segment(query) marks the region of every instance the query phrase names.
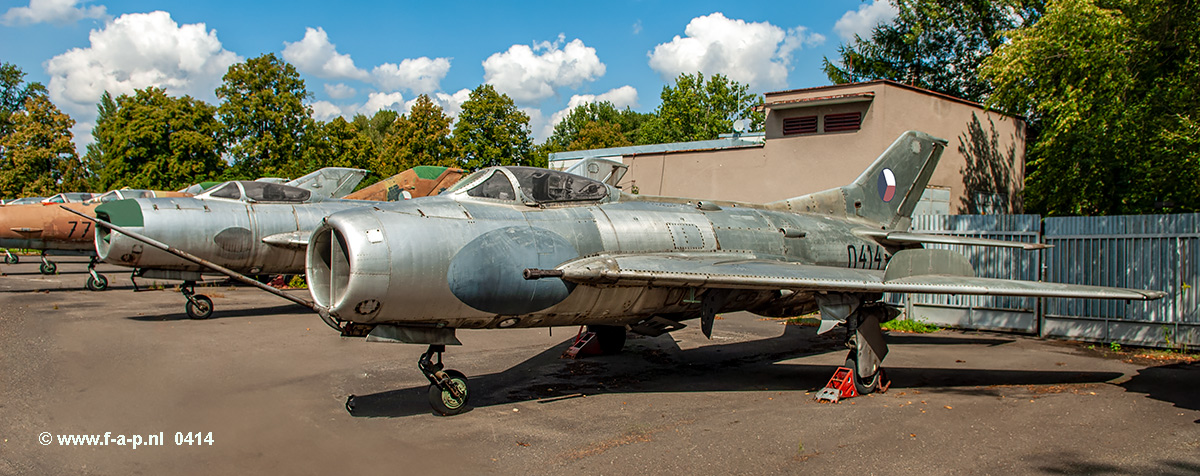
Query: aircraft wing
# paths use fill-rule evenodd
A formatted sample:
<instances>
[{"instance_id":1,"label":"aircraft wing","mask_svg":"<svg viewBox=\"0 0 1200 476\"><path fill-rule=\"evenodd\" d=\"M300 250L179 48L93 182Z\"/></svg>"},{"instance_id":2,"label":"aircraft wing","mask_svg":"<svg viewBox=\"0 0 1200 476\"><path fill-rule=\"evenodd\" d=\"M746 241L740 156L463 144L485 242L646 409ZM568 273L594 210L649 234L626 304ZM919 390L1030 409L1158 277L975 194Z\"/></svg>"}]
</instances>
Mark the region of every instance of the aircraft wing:
<instances>
[{"instance_id":1,"label":"aircraft wing","mask_svg":"<svg viewBox=\"0 0 1200 476\"><path fill-rule=\"evenodd\" d=\"M831 292L879 292L1085 298L1140 300L1159 299L1167 294L1159 291L973 277L942 274L917 274L891 273L899 277L886 280L884 271L810 265L759 258L747 254L653 253L654 254L602 255L569 261L552 270L526 270L526 278L555 277L582 285L623 286L697 287L740 289L822 291Z\"/></svg>"}]
</instances>

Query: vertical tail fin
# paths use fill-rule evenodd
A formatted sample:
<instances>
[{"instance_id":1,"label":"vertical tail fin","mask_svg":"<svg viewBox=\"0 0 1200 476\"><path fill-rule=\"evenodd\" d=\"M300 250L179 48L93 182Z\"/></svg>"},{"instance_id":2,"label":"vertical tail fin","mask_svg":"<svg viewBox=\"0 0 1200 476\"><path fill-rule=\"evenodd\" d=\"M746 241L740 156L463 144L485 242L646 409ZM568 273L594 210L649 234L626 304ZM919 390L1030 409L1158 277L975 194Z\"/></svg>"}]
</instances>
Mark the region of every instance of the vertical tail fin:
<instances>
[{"instance_id":1,"label":"vertical tail fin","mask_svg":"<svg viewBox=\"0 0 1200 476\"><path fill-rule=\"evenodd\" d=\"M838 188L777 202L773 205L784 206L792 210L864 218L895 230L905 230L911 225L911 215L927 185L947 142L922 132L908 131L903 134L886 150L851 184Z\"/></svg>"}]
</instances>

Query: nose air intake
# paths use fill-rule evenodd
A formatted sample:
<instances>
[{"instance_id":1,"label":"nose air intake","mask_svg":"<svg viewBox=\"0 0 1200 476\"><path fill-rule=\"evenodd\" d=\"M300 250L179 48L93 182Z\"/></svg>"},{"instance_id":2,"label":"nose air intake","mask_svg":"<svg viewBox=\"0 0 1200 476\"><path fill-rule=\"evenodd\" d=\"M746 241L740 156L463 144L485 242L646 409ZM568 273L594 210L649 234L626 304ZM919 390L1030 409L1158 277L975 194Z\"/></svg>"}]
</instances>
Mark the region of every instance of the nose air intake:
<instances>
[{"instance_id":1,"label":"nose air intake","mask_svg":"<svg viewBox=\"0 0 1200 476\"><path fill-rule=\"evenodd\" d=\"M327 309L333 308L342 301L349 283L351 268L349 249L344 236L337 228L324 224L315 231L308 250L309 254L307 276L311 294L318 305Z\"/></svg>"}]
</instances>

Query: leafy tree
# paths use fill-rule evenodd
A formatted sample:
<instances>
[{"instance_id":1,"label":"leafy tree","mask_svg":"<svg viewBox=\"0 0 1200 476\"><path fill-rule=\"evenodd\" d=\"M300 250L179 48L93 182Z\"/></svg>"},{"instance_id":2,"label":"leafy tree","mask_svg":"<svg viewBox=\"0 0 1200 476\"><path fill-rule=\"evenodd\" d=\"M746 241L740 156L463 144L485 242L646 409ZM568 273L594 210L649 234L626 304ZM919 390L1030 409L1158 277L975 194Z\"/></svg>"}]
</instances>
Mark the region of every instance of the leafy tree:
<instances>
[{"instance_id":1,"label":"leafy tree","mask_svg":"<svg viewBox=\"0 0 1200 476\"><path fill-rule=\"evenodd\" d=\"M463 168L470 170L497 165L545 165L543 160L538 160L533 151L529 117L517 109L512 99L506 95L497 93L493 86L485 84L478 87L471 92L468 100L464 102L453 131L454 144L461 155L460 163Z\"/></svg>"},{"instance_id":2,"label":"leafy tree","mask_svg":"<svg viewBox=\"0 0 1200 476\"><path fill-rule=\"evenodd\" d=\"M218 109L218 114L225 127L223 141L233 159L228 175L249 178L265 176L297 177L303 167L302 154L304 132L312 130L311 109L302 102L310 96L294 66L270 53L232 65L223 78L223 84L215 90L217 97L223 100Z\"/></svg>"},{"instance_id":3,"label":"leafy tree","mask_svg":"<svg viewBox=\"0 0 1200 476\"><path fill-rule=\"evenodd\" d=\"M566 150L585 150L629 146L634 145L625 135L620 124L605 122L592 121L587 123L580 129L571 143L567 145Z\"/></svg>"},{"instance_id":4,"label":"leafy tree","mask_svg":"<svg viewBox=\"0 0 1200 476\"><path fill-rule=\"evenodd\" d=\"M0 138L7 136L12 132L12 115L22 110L28 98L34 95L46 95L46 88L38 82L23 84L25 74L18 66L8 63L1 63L0 68Z\"/></svg>"},{"instance_id":5,"label":"leafy tree","mask_svg":"<svg viewBox=\"0 0 1200 476\"><path fill-rule=\"evenodd\" d=\"M720 134L733 132L733 121L744 118L752 120L750 130L761 130L764 119L763 113L755 110L762 104L762 97L748 92L748 87L719 74L706 79L702 72L694 75L680 74L673 86L664 86L661 95L662 102L652 118L641 127L636 143L645 144L718 139Z\"/></svg>"},{"instance_id":6,"label":"leafy tree","mask_svg":"<svg viewBox=\"0 0 1200 476\"><path fill-rule=\"evenodd\" d=\"M575 147L594 148L583 144L591 144L603 147L614 147L634 144L641 126L650 119L653 115L634 112L630 109L618 110L610 101L583 104L575 108L555 126L553 134L548 138L543 147L548 152L558 152L572 150L584 150ZM607 135L608 140L599 140L595 135L599 128L611 131L613 125L617 126L618 135ZM594 122L591 133L592 137L581 142L578 141L583 130ZM576 141L580 144L572 146Z\"/></svg>"},{"instance_id":7,"label":"leafy tree","mask_svg":"<svg viewBox=\"0 0 1200 476\"><path fill-rule=\"evenodd\" d=\"M303 153L303 167L293 167L297 172L293 173L294 178L323 167L348 167L369 169L372 163L379 154L382 147L374 142L367 130L359 129L357 122L353 124L340 117L326 123L314 123L313 128L306 136L307 145Z\"/></svg>"},{"instance_id":8,"label":"leafy tree","mask_svg":"<svg viewBox=\"0 0 1200 476\"><path fill-rule=\"evenodd\" d=\"M396 119L393 128L393 134L387 137L384 146L384 152L372 167L381 179L419 165L460 166L454 140L450 136L450 128L451 118L426 95L422 94L416 100L409 113Z\"/></svg>"},{"instance_id":9,"label":"leafy tree","mask_svg":"<svg viewBox=\"0 0 1200 476\"><path fill-rule=\"evenodd\" d=\"M383 109L378 111L369 118L363 114L358 114L353 118L352 123L356 129L367 135L375 145L382 146L387 137L394 133L394 126L400 115L397 111Z\"/></svg>"},{"instance_id":10,"label":"leafy tree","mask_svg":"<svg viewBox=\"0 0 1200 476\"><path fill-rule=\"evenodd\" d=\"M1011 41L985 62L982 74L996 86L991 105L1026 115L1040 125L1041 133L1027 155L1026 206L1034 211L1052 215L1147 213L1200 210L1200 133L1196 122L1200 117L1200 85L1194 80L1200 72L1200 10L1191 1L1157 0L1064 0L1051 2L1044 17L1034 25L1012 33Z\"/></svg>"},{"instance_id":11,"label":"leafy tree","mask_svg":"<svg viewBox=\"0 0 1200 476\"><path fill-rule=\"evenodd\" d=\"M188 96L170 98L162 88L149 87L135 92L133 96L123 95L114 100L106 93L101 99L97 124L93 130L95 141L88 149L87 159L94 172L93 183L99 191L126 187L161 190L173 190L220 176L226 164L221 157L222 148L219 139L222 126L217 120L214 106Z\"/></svg>"},{"instance_id":12,"label":"leafy tree","mask_svg":"<svg viewBox=\"0 0 1200 476\"><path fill-rule=\"evenodd\" d=\"M4 152L0 166L0 196L14 197L27 196L46 196L63 191L86 191L82 164L76 153L70 130L75 121L57 109L45 95L33 94L26 99L23 110L9 116L12 132L0 139L0 145Z\"/></svg>"},{"instance_id":13,"label":"leafy tree","mask_svg":"<svg viewBox=\"0 0 1200 476\"><path fill-rule=\"evenodd\" d=\"M823 67L828 78L836 84L883 79L900 82L979 102L985 101L991 87L976 75L979 65L1005 42L1004 31L1035 22L1044 10L1044 0L892 0L899 13L891 23L878 25L867 40L856 35L850 43L839 46L837 63L824 58Z\"/></svg>"}]
</instances>

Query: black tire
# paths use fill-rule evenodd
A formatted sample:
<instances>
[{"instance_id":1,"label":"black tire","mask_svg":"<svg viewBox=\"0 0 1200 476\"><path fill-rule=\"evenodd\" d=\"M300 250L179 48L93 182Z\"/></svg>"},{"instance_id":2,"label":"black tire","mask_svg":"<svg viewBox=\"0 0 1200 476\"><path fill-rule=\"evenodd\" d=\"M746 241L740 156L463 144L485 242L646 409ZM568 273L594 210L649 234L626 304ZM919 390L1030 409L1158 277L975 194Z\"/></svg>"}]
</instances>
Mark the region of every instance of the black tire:
<instances>
[{"instance_id":1,"label":"black tire","mask_svg":"<svg viewBox=\"0 0 1200 476\"><path fill-rule=\"evenodd\" d=\"M195 304L192 300L188 300L185 306L185 310L189 318L199 320L207 319L213 314L213 303L209 297L202 295L194 295Z\"/></svg>"},{"instance_id":2,"label":"black tire","mask_svg":"<svg viewBox=\"0 0 1200 476\"><path fill-rule=\"evenodd\" d=\"M866 395L872 393L878 389L881 380L882 368L878 369L875 374L865 379L858 376L856 351L851 350L846 359L845 367L850 368L852 372L853 380L856 390L859 395Z\"/></svg>"},{"instance_id":3,"label":"black tire","mask_svg":"<svg viewBox=\"0 0 1200 476\"><path fill-rule=\"evenodd\" d=\"M444 416L456 415L464 411L469 400L469 395L468 381L466 376L460 372L455 370L445 370L450 380L449 385L455 385L464 396L461 400L457 399L448 391L446 391L436 385L431 384L428 393L429 401L435 412Z\"/></svg>"},{"instance_id":4,"label":"black tire","mask_svg":"<svg viewBox=\"0 0 1200 476\"><path fill-rule=\"evenodd\" d=\"M42 275L51 275L56 273L57 267L56 263L52 262L45 262L40 265L39 269Z\"/></svg>"},{"instance_id":5,"label":"black tire","mask_svg":"<svg viewBox=\"0 0 1200 476\"><path fill-rule=\"evenodd\" d=\"M5 263L8 264L19 264L19 256L15 255L11 255L11 256L6 254L5 257Z\"/></svg>"},{"instance_id":6,"label":"black tire","mask_svg":"<svg viewBox=\"0 0 1200 476\"><path fill-rule=\"evenodd\" d=\"M89 275L86 282L86 289L93 291L102 291L107 289L108 283L107 278L103 275L97 274L98 278L93 276Z\"/></svg>"},{"instance_id":7,"label":"black tire","mask_svg":"<svg viewBox=\"0 0 1200 476\"><path fill-rule=\"evenodd\" d=\"M586 330L595 333L602 353L607 355L620 353L626 341L627 333L625 326L589 325Z\"/></svg>"}]
</instances>

